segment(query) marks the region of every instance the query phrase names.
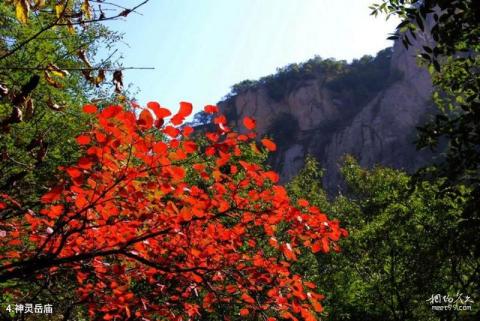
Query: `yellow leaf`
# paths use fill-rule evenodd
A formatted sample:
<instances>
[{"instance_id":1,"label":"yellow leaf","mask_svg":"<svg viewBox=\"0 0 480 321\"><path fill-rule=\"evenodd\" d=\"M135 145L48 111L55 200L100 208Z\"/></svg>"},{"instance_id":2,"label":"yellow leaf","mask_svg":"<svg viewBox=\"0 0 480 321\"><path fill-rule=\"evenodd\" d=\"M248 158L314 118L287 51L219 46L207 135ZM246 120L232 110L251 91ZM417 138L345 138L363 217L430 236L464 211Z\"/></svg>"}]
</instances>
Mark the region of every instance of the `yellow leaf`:
<instances>
[{"instance_id":1,"label":"yellow leaf","mask_svg":"<svg viewBox=\"0 0 480 321\"><path fill-rule=\"evenodd\" d=\"M63 88L63 85L54 80L50 75L50 73L46 70L45 70L44 74L46 82L50 85L56 88Z\"/></svg>"},{"instance_id":2,"label":"yellow leaf","mask_svg":"<svg viewBox=\"0 0 480 321\"><path fill-rule=\"evenodd\" d=\"M22 23L27 23L30 6L28 0L15 0L16 16L18 20Z\"/></svg>"},{"instance_id":3,"label":"yellow leaf","mask_svg":"<svg viewBox=\"0 0 480 321\"><path fill-rule=\"evenodd\" d=\"M81 10L87 19L88 20L92 19L91 18L91 10L89 2L89 0L84 0L81 6Z\"/></svg>"},{"instance_id":4,"label":"yellow leaf","mask_svg":"<svg viewBox=\"0 0 480 321\"><path fill-rule=\"evenodd\" d=\"M260 154L260 151L257 146L255 142L252 142L250 145L252 151L256 154Z\"/></svg>"},{"instance_id":5,"label":"yellow leaf","mask_svg":"<svg viewBox=\"0 0 480 321\"><path fill-rule=\"evenodd\" d=\"M61 3L55 5L55 10L57 18L60 18L64 11L65 5L62 1Z\"/></svg>"},{"instance_id":6,"label":"yellow leaf","mask_svg":"<svg viewBox=\"0 0 480 321\"><path fill-rule=\"evenodd\" d=\"M69 75L68 71L60 69L60 68L55 65L51 63L47 66L49 72L50 72L54 75L60 77L64 77Z\"/></svg>"},{"instance_id":7,"label":"yellow leaf","mask_svg":"<svg viewBox=\"0 0 480 321\"><path fill-rule=\"evenodd\" d=\"M96 76L94 83L95 81L95 85L99 85L100 83L104 81L105 77L105 70L101 69L98 72L97 78Z\"/></svg>"},{"instance_id":8,"label":"yellow leaf","mask_svg":"<svg viewBox=\"0 0 480 321\"><path fill-rule=\"evenodd\" d=\"M74 34L75 33L75 29L74 28L71 20L69 18L67 21L67 30L68 30L70 34Z\"/></svg>"},{"instance_id":9,"label":"yellow leaf","mask_svg":"<svg viewBox=\"0 0 480 321\"><path fill-rule=\"evenodd\" d=\"M37 10L43 8L45 5L45 0L35 0L34 3L34 9Z\"/></svg>"}]
</instances>

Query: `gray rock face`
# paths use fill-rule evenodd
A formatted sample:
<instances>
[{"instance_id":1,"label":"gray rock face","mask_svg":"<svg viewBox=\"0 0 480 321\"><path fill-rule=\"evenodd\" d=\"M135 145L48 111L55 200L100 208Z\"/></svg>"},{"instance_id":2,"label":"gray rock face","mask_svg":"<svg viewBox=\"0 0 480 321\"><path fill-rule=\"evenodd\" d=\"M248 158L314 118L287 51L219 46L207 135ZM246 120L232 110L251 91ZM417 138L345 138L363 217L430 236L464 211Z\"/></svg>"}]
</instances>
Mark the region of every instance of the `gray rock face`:
<instances>
[{"instance_id":1,"label":"gray rock face","mask_svg":"<svg viewBox=\"0 0 480 321\"><path fill-rule=\"evenodd\" d=\"M432 158L430 154L416 152L414 144L416 129L432 106L430 97L432 90L431 82L428 72L418 67L412 50L407 51L398 43L394 46L389 68L399 71L402 76L378 92L352 114L352 102L345 97L340 97L326 85L329 76L320 76L300 82L283 99L276 101L269 96L267 88L263 85L232 97L218 104L221 110L229 116L240 130L243 117L250 116L257 120L257 130L260 136L269 135L282 138L277 140L278 150L272 160L272 165L280 174L284 183L292 178L303 165L303 160L307 154L314 155L325 169L324 185L330 193L335 193L341 185L339 167L344 154L350 154L356 157L362 166L370 167L378 164L411 171L425 164Z\"/></svg>"}]
</instances>

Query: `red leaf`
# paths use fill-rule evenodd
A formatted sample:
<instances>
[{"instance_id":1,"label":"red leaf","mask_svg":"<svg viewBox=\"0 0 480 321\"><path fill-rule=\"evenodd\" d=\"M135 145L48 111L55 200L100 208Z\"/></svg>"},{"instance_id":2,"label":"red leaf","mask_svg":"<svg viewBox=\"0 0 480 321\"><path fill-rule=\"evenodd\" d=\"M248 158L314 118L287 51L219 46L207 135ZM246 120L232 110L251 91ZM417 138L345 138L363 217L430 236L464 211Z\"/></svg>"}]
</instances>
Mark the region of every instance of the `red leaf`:
<instances>
[{"instance_id":1,"label":"red leaf","mask_svg":"<svg viewBox=\"0 0 480 321\"><path fill-rule=\"evenodd\" d=\"M217 142L219 138L219 135L216 133L212 132L208 132L204 135L212 142Z\"/></svg>"},{"instance_id":2,"label":"red leaf","mask_svg":"<svg viewBox=\"0 0 480 321\"><path fill-rule=\"evenodd\" d=\"M111 118L115 116L123 110L121 106L108 106L108 107L102 110L100 114L101 117L104 118Z\"/></svg>"},{"instance_id":3,"label":"red leaf","mask_svg":"<svg viewBox=\"0 0 480 321\"><path fill-rule=\"evenodd\" d=\"M185 141L183 145L185 152L189 153L193 153L196 152L197 148L197 145L193 142L189 141Z\"/></svg>"},{"instance_id":4,"label":"red leaf","mask_svg":"<svg viewBox=\"0 0 480 321\"><path fill-rule=\"evenodd\" d=\"M189 209L185 207L184 207L180 210L180 214L183 221L190 221L192 219L193 215L192 211Z\"/></svg>"},{"instance_id":5,"label":"red leaf","mask_svg":"<svg viewBox=\"0 0 480 321\"><path fill-rule=\"evenodd\" d=\"M301 314L305 321L317 321L317 320L313 314L307 309L303 308L301 308Z\"/></svg>"},{"instance_id":6,"label":"red leaf","mask_svg":"<svg viewBox=\"0 0 480 321\"><path fill-rule=\"evenodd\" d=\"M194 129L193 128L189 126L185 126L183 129L183 136L187 137L191 135L194 131Z\"/></svg>"},{"instance_id":7,"label":"red leaf","mask_svg":"<svg viewBox=\"0 0 480 321\"><path fill-rule=\"evenodd\" d=\"M148 102L147 105L147 107L151 109L154 113L157 118L163 118L168 117L172 114L171 113L168 109L164 108L161 107L159 103L155 102Z\"/></svg>"},{"instance_id":8,"label":"red leaf","mask_svg":"<svg viewBox=\"0 0 480 321\"><path fill-rule=\"evenodd\" d=\"M78 160L78 167L85 169L89 169L92 168L93 164L93 162L91 158L87 157L83 157Z\"/></svg>"},{"instance_id":9,"label":"red leaf","mask_svg":"<svg viewBox=\"0 0 480 321\"><path fill-rule=\"evenodd\" d=\"M287 244L282 246L282 251L285 256L288 260L291 260L296 261L297 259L297 258L290 244L288 242Z\"/></svg>"},{"instance_id":10,"label":"red leaf","mask_svg":"<svg viewBox=\"0 0 480 321\"><path fill-rule=\"evenodd\" d=\"M83 135L81 135L77 137L76 140L79 145L86 145L90 143L91 139L89 136Z\"/></svg>"},{"instance_id":11,"label":"red leaf","mask_svg":"<svg viewBox=\"0 0 480 321\"><path fill-rule=\"evenodd\" d=\"M61 186L57 186L52 189L41 197L41 201L44 203L51 203L56 201L60 199L60 196L63 189Z\"/></svg>"},{"instance_id":12,"label":"red leaf","mask_svg":"<svg viewBox=\"0 0 480 321\"><path fill-rule=\"evenodd\" d=\"M324 237L326 238L322 238L322 242L321 240L322 246L322 250L324 253L328 253L329 251L329 242L328 238Z\"/></svg>"},{"instance_id":13,"label":"red leaf","mask_svg":"<svg viewBox=\"0 0 480 321\"><path fill-rule=\"evenodd\" d=\"M214 118L214 123L219 125L221 125L219 124L226 125L227 121L226 117L223 115L219 116Z\"/></svg>"},{"instance_id":14,"label":"red leaf","mask_svg":"<svg viewBox=\"0 0 480 321\"><path fill-rule=\"evenodd\" d=\"M277 183L279 180L279 176L276 172L272 171L267 171L269 172L265 172L264 175L266 178L270 179L273 183Z\"/></svg>"},{"instance_id":15,"label":"red leaf","mask_svg":"<svg viewBox=\"0 0 480 321\"><path fill-rule=\"evenodd\" d=\"M170 170L172 174L172 178L176 180L180 180L184 178L186 173L184 168L182 167L176 166L172 166L170 169Z\"/></svg>"},{"instance_id":16,"label":"red leaf","mask_svg":"<svg viewBox=\"0 0 480 321\"><path fill-rule=\"evenodd\" d=\"M165 153L167 151L168 147L165 143L161 142L154 143L153 150L157 155Z\"/></svg>"},{"instance_id":17,"label":"red leaf","mask_svg":"<svg viewBox=\"0 0 480 321\"><path fill-rule=\"evenodd\" d=\"M239 312L241 316L245 316L249 315L249 310L245 308L242 308Z\"/></svg>"},{"instance_id":18,"label":"red leaf","mask_svg":"<svg viewBox=\"0 0 480 321\"><path fill-rule=\"evenodd\" d=\"M164 133L173 138L177 137L180 134L180 130L172 126L166 126L163 131Z\"/></svg>"},{"instance_id":19,"label":"red leaf","mask_svg":"<svg viewBox=\"0 0 480 321\"><path fill-rule=\"evenodd\" d=\"M193 108L192 104L187 102L180 102L180 109L178 113L176 114L180 115L185 118L185 117L189 116L192 112Z\"/></svg>"},{"instance_id":20,"label":"red leaf","mask_svg":"<svg viewBox=\"0 0 480 321\"><path fill-rule=\"evenodd\" d=\"M321 244L321 243L322 242L318 241L314 243L311 248L313 253L317 253L322 249Z\"/></svg>"},{"instance_id":21,"label":"red leaf","mask_svg":"<svg viewBox=\"0 0 480 321\"><path fill-rule=\"evenodd\" d=\"M184 119L184 117L182 115L178 114L174 115L170 120L170 121L173 125L177 126L183 123Z\"/></svg>"},{"instance_id":22,"label":"red leaf","mask_svg":"<svg viewBox=\"0 0 480 321\"><path fill-rule=\"evenodd\" d=\"M313 244L311 248L313 253L321 252L326 253L330 252L329 251L329 242L327 238L322 238L321 240L317 241Z\"/></svg>"},{"instance_id":23,"label":"red leaf","mask_svg":"<svg viewBox=\"0 0 480 321\"><path fill-rule=\"evenodd\" d=\"M298 201L298 205L302 207L306 207L309 206L309 202L307 200L303 199L299 199Z\"/></svg>"},{"instance_id":24,"label":"red leaf","mask_svg":"<svg viewBox=\"0 0 480 321\"><path fill-rule=\"evenodd\" d=\"M106 135L100 132L96 132L95 135L96 139L99 143L103 143L106 142L107 138Z\"/></svg>"},{"instance_id":25,"label":"red leaf","mask_svg":"<svg viewBox=\"0 0 480 321\"><path fill-rule=\"evenodd\" d=\"M153 124L153 119L152 115L150 111L146 109L144 109L140 114L138 121L138 124L142 127L146 128L147 129L151 128Z\"/></svg>"},{"instance_id":26,"label":"red leaf","mask_svg":"<svg viewBox=\"0 0 480 321\"><path fill-rule=\"evenodd\" d=\"M246 128L250 130L251 130L255 129L256 125L256 121L252 118L248 117L246 117L243 119L243 123Z\"/></svg>"},{"instance_id":27,"label":"red leaf","mask_svg":"<svg viewBox=\"0 0 480 321\"><path fill-rule=\"evenodd\" d=\"M93 105L84 105L83 108L84 113L91 114L96 113L97 111L97 107Z\"/></svg>"},{"instance_id":28,"label":"red leaf","mask_svg":"<svg viewBox=\"0 0 480 321\"><path fill-rule=\"evenodd\" d=\"M315 311L319 313L321 313L323 311L323 307L322 306L317 300L312 297L311 296L310 300Z\"/></svg>"},{"instance_id":29,"label":"red leaf","mask_svg":"<svg viewBox=\"0 0 480 321\"><path fill-rule=\"evenodd\" d=\"M218 111L219 111L217 106L212 105L208 105L204 107L204 108L205 113L211 114L218 113Z\"/></svg>"},{"instance_id":30,"label":"red leaf","mask_svg":"<svg viewBox=\"0 0 480 321\"><path fill-rule=\"evenodd\" d=\"M63 212L64 210L64 206L62 205L56 205L51 207L50 207L46 213L46 214L49 218L54 219L58 218Z\"/></svg>"},{"instance_id":31,"label":"red leaf","mask_svg":"<svg viewBox=\"0 0 480 321\"><path fill-rule=\"evenodd\" d=\"M18 246L22 244L22 241L18 239L15 239L8 242L9 247L10 246Z\"/></svg>"},{"instance_id":32,"label":"red leaf","mask_svg":"<svg viewBox=\"0 0 480 321\"><path fill-rule=\"evenodd\" d=\"M202 276L200 276L196 274L192 274L192 278L195 282L200 283L203 281L201 277Z\"/></svg>"},{"instance_id":33,"label":"red leaf","mask_svg":"<svg viewBox=\"0 0 480 321\"><path fill-rule=\"evenodd\" d=\"M272 141L269 139L265 138L261 140L261 142L266 149L272 152L276 150L276 144Z\"/></svg>"},{"instance_id":34,"label":"red leaf","mask_svg":"<svg viewBox=\"0 0 480 321\"><path fill-rule=\"evenodd\" d=\"M246 293L243 293L241 297L243 301L244 301L248 303L253 304L255 303L255 301L251 296Z\"/></svg>"},{"instance_id":35,"label":"red leaf","mask_svg":"<svg viewBox=\"0 0 480 321\"><path fill-rule=\"evenodd\" d=\"M82 173L79 169L72 167L70 167L66 169L66 172L73 178L77 178L81 176L82 174Z\"/></svg>"}]
</instances>

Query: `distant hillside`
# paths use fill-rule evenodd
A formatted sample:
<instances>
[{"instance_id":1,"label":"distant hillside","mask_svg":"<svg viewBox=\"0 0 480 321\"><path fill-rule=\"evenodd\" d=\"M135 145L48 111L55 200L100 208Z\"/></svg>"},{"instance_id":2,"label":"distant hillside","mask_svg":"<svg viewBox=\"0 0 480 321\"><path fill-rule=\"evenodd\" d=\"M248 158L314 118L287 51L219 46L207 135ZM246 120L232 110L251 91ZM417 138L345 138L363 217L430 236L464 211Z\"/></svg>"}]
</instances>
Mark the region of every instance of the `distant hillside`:
<instances>
[{"instance_id":1,"label":"distant hillside","mask_svg":"<svg viewBox=\"0 0 480 321\"><path fill-rule=\"evenodd\" d=\"M315 156L326 170L324 185L332 193L337 191L341 181L338 171L340 161L345 154L352 154L359 160L361 165L369 167L377 163L411 171L425 164L431 159L431 155L417 152L413 143L416 136L415 129L431 106L431 83L428 73L417 67L415 59L410 52L406 52L400 44L379 52L375 57L365 56L350 63L317 57L300 64L292 64L280 69L274 74L255 81L247 80L233 86L231 91L219 105L230 121L240 128L244 116L253 116L257 121L257 129L260 135L269 135L275 139L279 148L270 163L280 173L283 181L287 181L295 175L302 166L307 153Z\"/></svg>"}]
</instances>

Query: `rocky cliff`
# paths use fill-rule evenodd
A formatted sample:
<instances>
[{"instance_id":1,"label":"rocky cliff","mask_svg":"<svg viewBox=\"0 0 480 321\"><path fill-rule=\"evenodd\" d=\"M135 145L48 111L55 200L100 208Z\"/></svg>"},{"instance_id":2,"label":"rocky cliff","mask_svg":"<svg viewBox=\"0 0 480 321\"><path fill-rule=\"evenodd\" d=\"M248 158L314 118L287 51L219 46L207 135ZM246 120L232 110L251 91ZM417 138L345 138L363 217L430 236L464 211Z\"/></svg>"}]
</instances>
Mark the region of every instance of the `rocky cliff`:
<instances>
[{"instance_id":1,"label":"rocky cliff","mask_svg":"<svg viewBox=\"0 0 480 321\"><path fill-rule=\"evenodd\" d=\"M382 51L375 57L364 57L351 63L316 58L302 64L294 64L279 70L277 74L254 81L245 81L233 87L231 95L217 105L239 129L244 116L253 116L257 121L258 134L271 136L277 141L278 151L271 161L273 166L281 175L283 181L287 181L299 171L307 154L314 155L325 169L324 185L330 193L337 192L341 184L339 166L344 155L350 154L356 157L361 165L369 167L378 164L411 171L428 162L432 155L416 152L414 144L416 129L432 106L430 98L432 88L428 73L417 66L412 51L407 51L398 43L393 47Z\"/></svg>"}]
</instances>

